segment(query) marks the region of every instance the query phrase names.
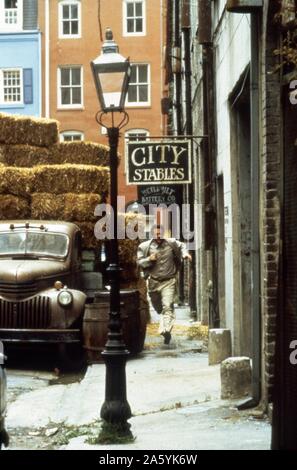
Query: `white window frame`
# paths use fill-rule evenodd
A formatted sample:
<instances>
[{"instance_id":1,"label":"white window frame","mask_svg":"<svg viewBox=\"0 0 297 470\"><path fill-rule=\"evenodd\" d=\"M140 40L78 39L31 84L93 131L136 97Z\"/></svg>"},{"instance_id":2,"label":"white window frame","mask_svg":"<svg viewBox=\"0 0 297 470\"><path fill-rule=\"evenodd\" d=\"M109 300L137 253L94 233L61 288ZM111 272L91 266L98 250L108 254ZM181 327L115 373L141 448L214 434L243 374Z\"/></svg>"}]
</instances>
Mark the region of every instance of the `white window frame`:
<instances>
[{"instance_id":1,"label":"white window frame","mask_svg":"<svg viewBox=\"0 0 297 470\"><path fill-rule=\"evenodd\" d=\"M60 142L77 142L84 141L84 133L80 131L72 130L68 131L62 131L60 134ZM82 138L78 139L73 139L74 136L79 136ZM67 136L71 137L71 140L65 140L65 136L66 138Z\"/></svg>"},{"instance_id":2,"label":"white window frame","mask_svg":"<svg viewBox=\"0 0 297 470\"><path fill-rule=\"evenodd\" d=\"M83 109L84 105L84 100L83 89L84 91L83 82L83 66L79 64L77 65L61 65L58 67L57 74L57 85L58 105L58 109ZM61 89L62 91L61 78L61 70L66 68L70 69L75 68L80 68L81 74L81 81L80 85L81 91L81 103L79 104L62 104L62 96Z\"/></svg>"},{"instance_id":3,"label":"white window frame","mask_svg":"<svg viewBox=\"0 0 297 470\"><path fill-rule=\"evenodd\" d=\"M5 0L0 0L0 31L19 31L23 30L23 0L18 0L17 7L17 22L12 24L9 24L5 23Z\"/></svg>"},{"instance_id":4,"label":"white window frame","mask_svg":"<svg viewBox=\"0 0 297 470\"><path fill-rule=\"evenodd\" d=\"M132 63L131 66L143 66L143 65L147 66L147 75L148 79L147 83L143 82L135 82L135 86L136 85L138 86L142 84L147 84L148 90L148 100L145 102L135 101L137 102L129 102L128 99L128 92L127 94L125 107L150 107L151 105L151 73L150 64L146 63ZM129 86L134 83L131 83L131 79L130 82Z\"/></svg>"},{"instance_id":5,"label":"white window frame","mask_svg":"<svg viewBox=\"0 0 297 470\"><path fill-rule=\"evenodd\" d=\"M124 37L129 36L145 36L146 34L146 0L123 0L122 5L123 13L122 18L123 16L123 35ZM130 3L142 3L142 14L143 28L141 32L128 32L127 27L127 23L128 19L127 14L127 4Z\"/></svg>"},{"instance_id":6,"label":"white window frame","mask_svg":"<svg viewBox=\"0 0 297 470\"><path fill-rule=\"evenodd\" d=\"M16 106L14 105L20 106L24 105L23 86L23 69L19 68L4 68L0 69L0 105L9 107L10 106ZM19 72L20 80L20 100L18 101L6 101L4 100L5 96L4 91L4 72Z\"/></svg>"},{"instance_id":7,"label":"white window frame","mask_svg":"<svg viewBox=\"0 0 297 470\"><path fill-rule=\"evenodd\" d=\"M129 130L125 132L125 159L124 174L128 173L127 172L127 165L128 153L127 144L130 136L132 135L136 137L136 139L140 141L146 138L148 138L150 137L150 133L147 129L133 128L134 129L129 129ZM145 134L145 137L140 136L140 134ZM140 138L138 139L137 137L139 136Z\"/></svg>"},{"instance_id":8,"label":"white window frame","mask_svg":"<svg viewBox=\"0 0 297 470\"><path fill-rule=\"evenodd\" d=\"M58 14L59 34L59 38L64 39L70 39L81 38L81 25L82 21L81 8L81 1L79 0L64 0L59 2L58 9ZM76 34L64 34L63 31L63 6L70 6L73 5L77 5L78 9L78 33Z\"/></svg>"}]
</instances>

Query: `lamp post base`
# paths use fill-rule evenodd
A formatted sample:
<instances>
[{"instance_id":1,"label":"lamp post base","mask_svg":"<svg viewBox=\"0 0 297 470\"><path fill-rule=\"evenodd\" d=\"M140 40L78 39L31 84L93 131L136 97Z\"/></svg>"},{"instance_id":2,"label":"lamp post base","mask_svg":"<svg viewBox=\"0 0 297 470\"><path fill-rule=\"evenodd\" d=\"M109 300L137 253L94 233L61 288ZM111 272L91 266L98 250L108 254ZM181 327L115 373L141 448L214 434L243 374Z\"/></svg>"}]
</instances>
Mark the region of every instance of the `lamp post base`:
<instances>
[{"instance_id":1,"label":"lamp post base","mask_svg":"<svg viewBox=\"0 0 297 470\"><path fill-rule=\"evenodd\" d=\"M125 372L126 360L129 353L126 351L124 343L116 341L113 348L112 340L107 342L106 349L102 354L106 367L106 380L105 401L102 406L100 415L103 421L102 429L99 435L99 443L108 440L113 443L126 441L130 442L134 439L130 429L130 425L127 421L132 415L130 407L126 397L126 376Z\"/></svg>"},{"instance_id":2,"label":"lamp post base","mask_svg":"<svg viewBox=\"0 0 297 470\"><path fill-rule=\"evenodd\" d=\"M99 433L98 440L97 439L98 444L122 444L134 442L135 438L132 433L130 429L131 425L128 423L122 424L114 423L114 424L103 421L101 429Z\"/></svg>"}]
</instances>

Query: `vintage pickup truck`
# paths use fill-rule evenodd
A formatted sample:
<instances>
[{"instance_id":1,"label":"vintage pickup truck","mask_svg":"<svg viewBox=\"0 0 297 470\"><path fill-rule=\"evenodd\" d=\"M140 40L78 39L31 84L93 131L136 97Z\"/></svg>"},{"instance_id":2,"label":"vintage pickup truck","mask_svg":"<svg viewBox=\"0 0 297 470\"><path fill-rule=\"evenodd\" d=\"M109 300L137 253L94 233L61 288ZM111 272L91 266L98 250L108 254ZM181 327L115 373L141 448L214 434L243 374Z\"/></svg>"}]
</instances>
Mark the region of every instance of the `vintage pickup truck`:
<instances>
[{"instance_id":1,"label":"vintage pickup truck","mask_svg":"<svg viewBox=\"0 0 297 470\"><path fill-rule=\"evenodd\" d=\"M86 299L85 293L80 290L81 285L81 232L75 224L64 222L45 221L41 222L32 220L27 222L21 221L0 222L0 340L6 345L25 343L48 343L56 344L68 351L81 344L81 329Z\"/></svg>"},{"instance_id":2,"label":"vintage pickup truck","mask_svg":"<svg viewBox=\"0 0 297 470\"><path fill-rule=\"evenodd\" d=\"M6 376L4 368L4 355L0 350L0 451L1 449L3 444L7 447L9 442L9 438L7 433L5 429L5 424L6 402Z\"/></svg>"}]
</instances>

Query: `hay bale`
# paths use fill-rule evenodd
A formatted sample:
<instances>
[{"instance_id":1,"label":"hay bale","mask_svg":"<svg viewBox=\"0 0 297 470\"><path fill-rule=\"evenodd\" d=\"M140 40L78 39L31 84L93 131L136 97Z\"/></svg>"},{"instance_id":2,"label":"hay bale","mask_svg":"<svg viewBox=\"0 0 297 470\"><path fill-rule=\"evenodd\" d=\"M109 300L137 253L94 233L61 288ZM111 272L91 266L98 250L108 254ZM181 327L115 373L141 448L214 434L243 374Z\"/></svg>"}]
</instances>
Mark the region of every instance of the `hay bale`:
<instances>
[{"instance_id":1,"label":"hay bale","mask_svg":"<svg viewBox=\"0 0 297 470\"><path fill-rule=\"evenodd\" d=\"M63 142L56 145L51 148L51 152L53 156L55 163L84 164L85 165L108 166L109 162L109 148L103 145L90 142L81 141L83 142Z\"/></svg>"},{"instance_id":2,"label":"hay bale","mask_svg":"<svg viewBox=\"0 0 297 470\"><path fill-rule=\"evenodd\" d=\"M96 221L97 219L94 215L94 211L96 206L102 202L102 198L101 195L93 194L94 193L86 194L77 194L69 193L65 195L65 201L64 214L65 220L73 221L77 220L86 221Z\"/></svg>"},{"instance_id":3,"label":"hay bale","mask_svg":"<svg viewBox=\"0 0 297 470\"><path fill-rule=\"evenodd\" d=\"M74 223L80 228L82 235L82 245L84 249L91 249L98 248L102 245L101 244L100 240L97 240L94 234L94 223L90 222L75 221Z\"/></svg>"},{"instance_id":4,"label":"hay bale","mask_svg":"<svg viewBox=\"0 0 297 470\"><path fill-rule=\"evenodd\" d=\"M58 194L69 193L91 193L100 194L104 200L107 193L109 184L109 168L86 165L63 164L61 165L47 165L35 167L34 172L35 177L34 186L35 192Z\"/></svg>"},{"instance_id":5,"label":"hay bale","mask_svg":"<svg viewBox=\"0 0 297 470\"><path fill-rule=\"evenodd\" d=\"M120 265L127 268L130 267L132 271L136 266L137 252L137 248L139 244L139 240L132 240L126 239L124 240L119 240L118 247L119 245L119 255Z\"/></svg>"},{"instance_id":6,"label":"hay bale","mask_svg":"<svg viewBox=\"0 0 297 470\"><path fill-rule=\"evenodd\" d=\"M5 155L6 153L6 146L4 145L0 145L0 163L1 165L6 163Z\"/></svg>"},{"instance_id":7,"label":"hay bale","mask_svg":"<svg viewBox=\"0 0 297 470\"><path fill-rule=\"evenodd\" d=\"M57 121L48 119L41 119L32 117L11 115L0 113L0 142L7 144L26 144L34 146L47 147L55 144L58 140L59 130Z\"/></svg>"},{"instance_id":8,"label":"hay bale","mask_svg":"<svg viewBox=\"0 0 297 470\"><path fill-rule=\"evenodd\" d=\"M94 210L97 204L101 203L101 196L94 194L77 194L69 193L56 195L49 193L32 193L31 214L31 218L42 219L50 219L71 221L91 222L97 220L94 216Z\"/></svg>"},{"instance_id":9,"label":"hay bale","mask_svg":"<svg viewBox=\"0 0 297 470\"><path fill-rule=\"evenodd\" d=\"M0 167L0 194L10 194L18 196L23 196L29 198L32 191L33 186L34 182L34 175L31 169L24 168L4 167Z\"/></svg>"},{"instance_id":10,"label":"hay bale","mask_svg":"<svg viewBox=\"0 0 297 470\"><path fill-rule=\"evenodd\" d=\"M56 195L49 193L32 193L31 210L31 219L52 220L68 220L63 217L64 213L65 201L65 195Z\"/></svg>"},{"instance_id":11,"label":"hay bale","mask_svg":"<svg viewBox=\"0 0 297 470\"><path fill-rule=\"evenodd\" d=\"M52 155L48 149L44 147L36 147L28 145L7 145L5 149L3 164L4 163L9 166L22 167L32 167L37 165L52 164L54 163ZM0 154L1 156L1 149Z\"/></svg>"},{"instance_id":12,"label":"hay bale","mask_svg":"<svg viewBox=\"0 0 297 470\"><path fill-rule=\"evenodd\" d=\"M0 220L21 219L25 219L30 217L30 204L27 199L15 196L8 194L10 195L0 195Z\"/></svg>"}]
</instances>

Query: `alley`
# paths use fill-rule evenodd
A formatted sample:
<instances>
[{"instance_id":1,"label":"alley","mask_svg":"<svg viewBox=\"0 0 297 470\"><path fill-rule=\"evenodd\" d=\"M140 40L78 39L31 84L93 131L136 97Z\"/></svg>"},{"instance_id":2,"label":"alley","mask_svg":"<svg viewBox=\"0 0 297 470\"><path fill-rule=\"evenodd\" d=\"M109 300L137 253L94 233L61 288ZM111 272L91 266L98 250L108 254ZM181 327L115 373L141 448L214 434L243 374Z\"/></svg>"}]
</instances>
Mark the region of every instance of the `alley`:
<instances>
[{"instance_id":1,"label":"alley","mask_svg":"<svg viewBox=\"0 0 297 470\"><path fill-rule=\"evenodd\" d=\"M144 351L135 358L129 360L127 364L127 393L133 416L130 420L135 441L127 445L98 446L95 441L99 431L99 414L104 396L105 376L105 367L102 363L89 366L85 374L57 376L55 371L44 371L8 370L9 402L7 424L11 439L10 449L83 449L88 450L97 449L177 449L191 450L222 449L270 449L270 426L265 415L259 410L239 412L235 406L240 400L220 400L220 365L208 366L208 358L203 335L199 339L186 332L191 332L200 327L183 319L184 313L180 310L172 343L166 347L156 333L156 324L149 325Z\"/></svg>"}]
</instances>

